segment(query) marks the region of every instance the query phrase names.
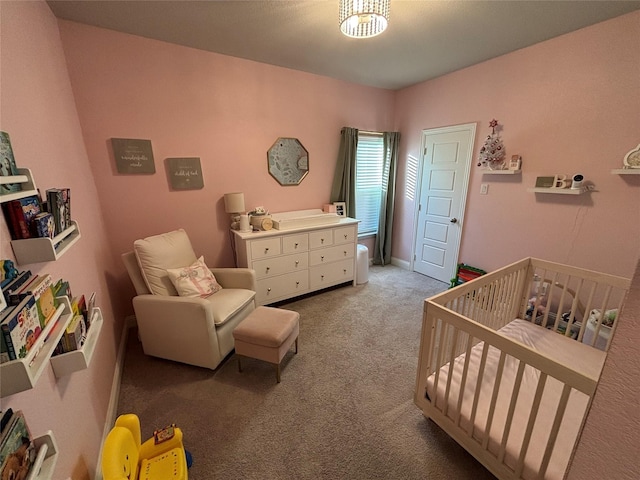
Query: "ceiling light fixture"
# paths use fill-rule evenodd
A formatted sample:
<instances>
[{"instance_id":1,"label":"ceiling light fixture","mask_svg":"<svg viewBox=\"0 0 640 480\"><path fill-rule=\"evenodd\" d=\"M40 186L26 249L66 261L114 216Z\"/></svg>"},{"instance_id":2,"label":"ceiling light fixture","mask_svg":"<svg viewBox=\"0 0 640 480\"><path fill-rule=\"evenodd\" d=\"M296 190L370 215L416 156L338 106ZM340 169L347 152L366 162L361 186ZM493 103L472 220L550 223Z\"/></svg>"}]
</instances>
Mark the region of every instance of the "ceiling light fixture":
<instances>
[{"instance_id":1,"label":"ceiling light fixture","mask_svg":"<svg viewBox=\"0 0 640 480\"><path fill-rule=\"evenodd\" d=\"M344 35L355 38L365 38L377 36L387 28L389 16L389 6L390 0L340 0L339 21L341 31Z\"/></svg>"}]
</instances>

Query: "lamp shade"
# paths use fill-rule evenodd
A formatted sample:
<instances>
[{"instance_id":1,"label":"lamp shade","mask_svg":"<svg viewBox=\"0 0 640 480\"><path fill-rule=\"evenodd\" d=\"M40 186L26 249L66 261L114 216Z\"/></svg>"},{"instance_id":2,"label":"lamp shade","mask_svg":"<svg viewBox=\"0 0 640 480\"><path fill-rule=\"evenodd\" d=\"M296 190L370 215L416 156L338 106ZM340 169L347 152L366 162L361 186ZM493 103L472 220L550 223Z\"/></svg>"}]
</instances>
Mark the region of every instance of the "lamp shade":
<instances>
[{"instance_id":1,"label":"lamp shade","mask_svg":"<svg viewBox=\"0 0 640 480\"><path fill-rule=\"evenodd\" d=\"M387 28L389 16L389 4L390 0L340 0L339 21L341 32L347 36L357 38L364 38L373 37L380 34Z\"/></svg>"},{"instance_id":2,"label":"lamp shade","mask_svg":"<svg viewBox=\"0 0 640 480\"><path fill-rule=\"evenodd\" d=\"M244 194L240 192L234 193L228 193L224 194L225 212L230 213L237 213L244 212L245 210Z\"/></svg>"}]
</instances>

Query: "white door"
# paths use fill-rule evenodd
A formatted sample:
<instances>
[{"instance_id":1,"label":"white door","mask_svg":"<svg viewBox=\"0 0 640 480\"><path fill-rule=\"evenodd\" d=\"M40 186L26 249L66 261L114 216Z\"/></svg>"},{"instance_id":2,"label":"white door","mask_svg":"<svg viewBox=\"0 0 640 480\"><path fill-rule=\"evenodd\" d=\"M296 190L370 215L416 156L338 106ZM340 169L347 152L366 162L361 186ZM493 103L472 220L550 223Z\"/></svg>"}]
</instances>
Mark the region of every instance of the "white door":
<instances>
[{"instance_id":1,"label":"white door","mask_svg":"<svg viewBox=\"0 0 640 480\"><path fill-rule=\"evenodd\" d=\"M457 126L426 130L422 133L421 164L418 181L418 206L416 215L413 266L414 271L448 283L455 274L458 257L472 155L476 124L467 124Z\"/></svg>"}]
</instances>

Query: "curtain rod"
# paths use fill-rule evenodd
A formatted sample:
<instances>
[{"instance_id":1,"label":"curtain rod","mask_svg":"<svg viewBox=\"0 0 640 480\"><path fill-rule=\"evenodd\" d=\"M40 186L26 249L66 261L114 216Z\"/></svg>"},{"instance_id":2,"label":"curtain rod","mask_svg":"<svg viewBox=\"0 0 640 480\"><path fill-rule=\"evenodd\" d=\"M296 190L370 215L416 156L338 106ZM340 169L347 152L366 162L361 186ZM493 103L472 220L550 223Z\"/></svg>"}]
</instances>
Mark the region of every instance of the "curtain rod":
<instances>
[{"instance_id":1,"label":"curtain rod","mask_svg":"<svg viewBox=\"0 0 640 480\"><path fill-rule=\"evenodd\" d=\"M358 130L359 133L367 134L369 135L373 135L382 136L383 134L383 132L378 132L362 130Z\"/></svg>"}]
</instances>

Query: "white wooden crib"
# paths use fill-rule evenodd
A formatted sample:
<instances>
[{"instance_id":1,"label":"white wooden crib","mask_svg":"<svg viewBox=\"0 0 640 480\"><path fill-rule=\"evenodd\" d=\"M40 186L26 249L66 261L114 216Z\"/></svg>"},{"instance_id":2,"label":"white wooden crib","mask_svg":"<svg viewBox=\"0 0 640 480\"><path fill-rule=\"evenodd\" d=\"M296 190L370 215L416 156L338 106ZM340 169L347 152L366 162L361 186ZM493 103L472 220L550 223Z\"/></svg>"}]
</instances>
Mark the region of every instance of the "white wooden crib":
<instances>
[{"instance_id":1,"label":"white wooden crib","mask_svg":"<svg viewBox=\"0 0 640 480\"><path fill-rule=\"evenodd\" d=\"M616 329L618 314L630 285L628 279L533 258L527 258L425 300L415 397L415 402L422 411L500 479L562 479L565 475L592 400L610 342Z\"/></svg>"}]
</instances>

